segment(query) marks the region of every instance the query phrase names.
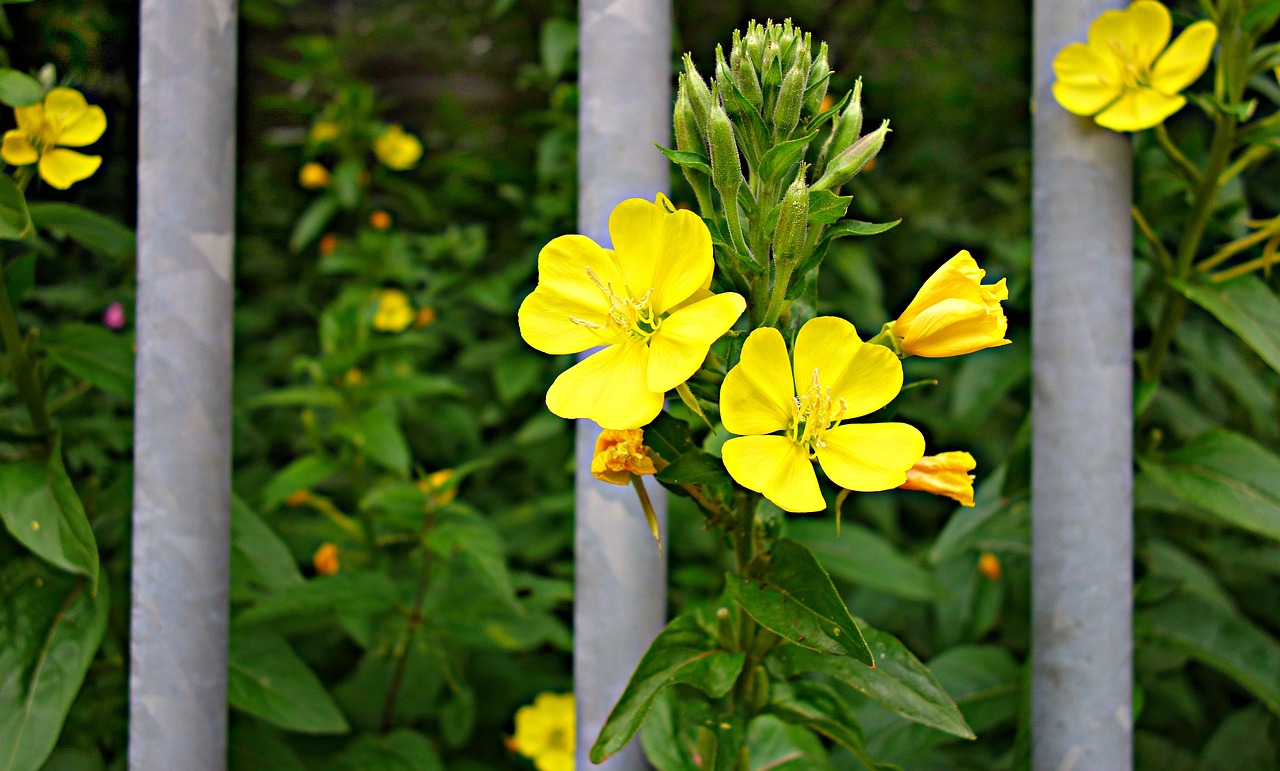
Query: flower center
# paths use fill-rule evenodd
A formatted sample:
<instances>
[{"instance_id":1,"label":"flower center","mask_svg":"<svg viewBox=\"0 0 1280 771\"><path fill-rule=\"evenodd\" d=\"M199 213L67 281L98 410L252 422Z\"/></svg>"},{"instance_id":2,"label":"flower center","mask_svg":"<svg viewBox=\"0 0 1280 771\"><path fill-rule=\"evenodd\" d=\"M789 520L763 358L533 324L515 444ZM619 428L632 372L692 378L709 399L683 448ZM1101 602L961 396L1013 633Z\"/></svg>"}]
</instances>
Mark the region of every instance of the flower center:
<instances>
[{"instance_id":1,"label":"flower center","mask_svg":"<svg viewBox=\"0 0 1280 771\"><path fill-rule=\"evenodd\" d=\"M810 458L815 458L819 448L827 446L822 437L825 432L838 426L843 419L848 407L845 399L834 397L830 388L824 388L820 381L819 371L816 367L813 372L811 387L801 395L794 398L792 421L786 433L787 437L806 448Z\"/></svg>"},{"instance_id":2,"label":"flower center","mask_svg":"<svg viewBox=\"0 0 1280 771\"><path fill-rule=\"evenodd\" d=\"M595 331L603 338L610 342L620 342L643 343L659 329L661 321L650 305L652 287L637 299L624 289L624 295L615 292L612 282L605 283L591 267L587 266L585 270L590 280L604 295L610 306L604 324L569 316L571 322Z\"/></svg>"},{"instance_id":3,"label":"flower center","mask_svg":"<svg viewBox=\"0 0 1280 771\"><path fill-rule=\"evenodd\" d=\"M1150 75L1148 67L1139 64L1136 52L1129 49L1120 41L1110 40L1108 44L1119 65L1123 87L1127 90L1135 90L1149 87L1149 79Z\"/></svg>"}]
</instances>

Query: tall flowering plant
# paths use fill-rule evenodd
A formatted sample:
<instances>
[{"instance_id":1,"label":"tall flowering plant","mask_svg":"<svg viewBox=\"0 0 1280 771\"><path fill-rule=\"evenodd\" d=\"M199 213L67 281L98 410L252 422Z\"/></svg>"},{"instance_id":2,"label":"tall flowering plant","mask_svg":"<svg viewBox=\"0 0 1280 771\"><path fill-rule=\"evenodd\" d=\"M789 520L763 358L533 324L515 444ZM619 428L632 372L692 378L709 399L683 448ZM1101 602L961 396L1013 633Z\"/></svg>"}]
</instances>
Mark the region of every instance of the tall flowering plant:
<instances>
[{"instance_id":1,"label":"tall flowering plant","mask_svg":"<svg viewBox=\"0 0 1280 771\"><path fill-rule=\"evenodd\" d=\"M675 149L658 148L680 167L695 196L699 213L676 206L664 195L623 201L609 217L610 249L578 234L555 238L540 253L538 286L520 307L519 324L526 343L548 354L593 353L560 375L547 393L547 406L560 417L592 419L604 429L591 470L603 482L634 485L653 527L653 514L639 477L651 473L672 492L691 498L731 546L734 557L719 602L678 615L655 639L590 750L597 763L622 749L645 724L645 745L660 768L747 769L753 736L776 725L800 752L823 751L811 733L825 735L874 769L850 704L830 680L846 683L899 714L958 736L973 737L965 719L931 674L897 639L857 622L813 553L788 536L785 513L822 512L851 494L905 487L947 495L972 506L972 459L960 451L927 458L927 440L915 426L892 420L893 404L904 388L903 358L956 356L1005 343L1004 281L983 285L984 272L966 251L941 265L899 317L868 336L842 317L816 315L818 272L834 239L875 235L896 226L845 218L853 197L841 191L882 149L889 133L888 120L864 134L860 84L838 99L828 97L828 48L786 21L736 32L727 57L718 47L714 78L705 79L686 54L674 111Z\"/></svg>"}]
</instances>

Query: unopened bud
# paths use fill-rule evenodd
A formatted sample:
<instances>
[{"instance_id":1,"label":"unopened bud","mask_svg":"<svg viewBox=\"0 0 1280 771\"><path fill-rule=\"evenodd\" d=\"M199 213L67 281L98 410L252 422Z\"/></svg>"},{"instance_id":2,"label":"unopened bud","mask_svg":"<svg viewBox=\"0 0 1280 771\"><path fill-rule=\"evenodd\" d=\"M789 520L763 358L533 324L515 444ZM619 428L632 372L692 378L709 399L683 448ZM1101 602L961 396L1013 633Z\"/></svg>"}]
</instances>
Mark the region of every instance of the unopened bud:
<instances>
[{"instance_id":1,"label":"unopened bud","mask_svg":"<svg viewBox=\"0 0 1280 771\"><path fill-rule=\"evenodd\" d=\"M781 68L781 50L776 42L771 41L765 49L764 61L761 67L761 77L763 88L769 92L780 87L782 77Z\"/></svg>"},{"instance_id":2,"label":"unopened bud","mask_svg":"<svg viewBox=\"0 0 1280 771\"><path fill-rule=\"evenodd\" d=\"M848 105L839 117L834 128L829 151L832 156L837 156L859 139L863 117L861 103L862 80L858 78Z\"/></svg>"},{"instance_id":3,"label":"unopened bud","mask_svg":"<svg viewBox=\"0 0 1280 771\"><path fill-rule=\"evenodd\" d=\"M697 127L699 131L707 131L707 118L712 100L710 91L705 81L699 73L690 55L686 53L684 57L685 73L685 81L688 91L688 95Z\"/></svg>"},{"instance_id":4,"label":"unopened bud","mask_svg":"<svg viewBox=\"0 0 1280 771\"><path fill-rule=\"evenodd\" d=\"M716 52L716 76L715 83L720 100L726 112L731 115L737 115L740 111L740 106L736 97L730 93L734 83L734 75L730 64L726 62L722 46L717 45Z\"/></svg>"},{"instance_id":5,"label":"unopened bud","mask_svg":"<svg viewBox=\"0 0 1280 771\"><path fill-rule=\"evenodd\" d=\"M709 116L709 142L711 154L712 180L716 188L727 202L736 202L737 192L743 181L740 159L732 125L727 114L717 101L713 101Z\"/></svg>"},{"instance_id":6,"label":"unopened bud","mask_svg":"<svg viewBox=\"0 0 1280 771\"><path fill-rule=\"evenodd\" d=\"M811 65L806 86L806 95L804 107L809 114L814 115L819 113L828 89L829 76L831 71L828 60L827 46L824 41L821 46L818 54Z\"/></svg>"},{"instance_id":7,"label":"unopened bud","mask_svg":"<svg viewBox=\"0 0 1280 771\"><path fill-rule=\"evenodd\" d=\"M809 206L809 190L805 182L806 164L801 163L798 175L785 193L781 204L777 228L774 233L773 246L774 258L777 263L792 262L797 259L807 237L807 225Z\"/></svg>"},{"instance_id":8,"label":"unopened bud","mask_svg":"<svg viewBox=\"0 0 1280 771\"><path fill-rule=\"evenodd\" d=\"M870 161L876 156L883 146L888 130L888 120L882 123L880 128L860 139L850 147L830 161L825 172L812 189L817 190L837 189L854 176Z\"/></svg>"},{"instance_id":9,"label":"unopened bud","mask_svg":"<svg viewBox=\"0 0 1280 771\"><path fill-rule=\"evenodd\" d=\"M750 59L754 67L760 70L763 66L764 39L763 34L763 27L755 22L749 22L748 31L745 41L746 54Z\"/></svg>"},{"instance_id":10,"label":"unopened bud","mask_svg":"<svg viewBox=\"0 0 1280 771\"><path fill-rule=\"evenodd\" d=\"M773 114L774 131L775 141L787 140L798 124L801 109L805 95L806 73L802 67L793 67L784 77Z\"/></svg>"},{"instance_id":11,"label":"unopened bud","mask_svg":"<svg viewBox=\"0 0 1280 771\"><path fill-rule=\"evenodd\" d=\"M737 647L736 637L737 633L732 615L728 608L724 607L719 607L716 611L717 642L724 648L731 650Z\"/></svg>"},{"instance_id":12,"label":"unopened bud","mask_svg":"<svg viewBox=\"0 0 1280 771\"><path fill-rule=\"evenodd\" d=\"M757 665L753 671L750 686L750 701L754 712L763 712L769 700L769 678L763 665Z\"/></svg>"},{"instance_id":13,"label":"unopened bud","mask_svg":"<svg viewBox=\"0 0 1280 771\"><path fill-rule=\"evenodd\" d=\"M756 110L760 110L763 104L763 93L755 69L747 58L739 57L737 62L733 66L734 81L740 91L747 100Z\"/></svg>"},{"instance_id":14,"label":"unopened bud","mask_svg":"<svg viewBox=\"0 0 1280 771\"><path fill-rule=\"evenodd\" d=\"M703 136L698 127L696 116L688 96L687 75L681 74L677 97L673 113L674 131L677 149L681 151L703 153L707 150Z\"/></svg>"}]
</instances>

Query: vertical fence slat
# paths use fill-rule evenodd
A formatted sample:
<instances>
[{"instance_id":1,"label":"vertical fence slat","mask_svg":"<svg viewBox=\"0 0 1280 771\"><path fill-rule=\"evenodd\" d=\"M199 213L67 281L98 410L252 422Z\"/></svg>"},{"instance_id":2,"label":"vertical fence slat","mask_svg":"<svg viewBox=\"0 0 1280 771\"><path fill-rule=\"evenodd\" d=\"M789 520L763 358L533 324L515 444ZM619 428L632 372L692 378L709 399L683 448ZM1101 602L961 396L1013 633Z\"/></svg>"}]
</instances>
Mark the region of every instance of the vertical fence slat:
<instances>
[{"instance_id":1,"label":"vertical fence slat","mask_svg":"<svg viewBox=\"0 0 1280 771\"><path fill-rule=\"evenodd\" d=\"M1131 153L1129 139L1064 112L1052 96L1052 58L1066 43L1084 39L1089 23L1106 9L1125 6L1123 0L1039 0L1034 4L1033 347L1032 569L1033 573L1033 758L1036 771L1106 771L1132 768L1132 294Z\"/></svg>"},{"instance_id":2,"label":"vertical fence slat","mask_svg":"<svg viewBox=\"0 0 1280 771\"><path fill-rule=\"evenodd\" d=\"M232 337L232 272L237 15L234 0L142 0L139 100L137 364L131 646L129 768L200 771L225 768Z\"/></svg>"},{"instance_id":3,"label":"vertical fence slat","mask_svg":"<svg viewBox=\"0 0 1280 771\"><path fill-rule=\"evenodd\" d=\"M629 197L652 198L657 191L669 192L669 166L651 143L668 141L671 128L671 6L669 0L582 0L580 8L579 232L608 245L607 216L617 203ZM632 488L599 483L588 471L599 428L582 419L577 426L575 616L574 678L578 717L577 768L592 768L587 751L641 656L664 623L667 561L659 556ZM600 768L619 771L646 768L636 741ZM648 487L665 533L665 494L650 478Z\"/></svg>"}]
</instances>

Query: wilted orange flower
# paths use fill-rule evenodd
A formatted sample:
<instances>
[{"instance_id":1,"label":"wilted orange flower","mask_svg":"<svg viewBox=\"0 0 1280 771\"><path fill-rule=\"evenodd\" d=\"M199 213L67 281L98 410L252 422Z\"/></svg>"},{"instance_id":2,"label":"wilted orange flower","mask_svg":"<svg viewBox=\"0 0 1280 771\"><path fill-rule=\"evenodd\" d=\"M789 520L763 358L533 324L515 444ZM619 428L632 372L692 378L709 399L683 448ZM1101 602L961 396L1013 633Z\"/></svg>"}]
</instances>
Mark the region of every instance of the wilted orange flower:
<instances>
[{"instance_id":1,"label":"wilted orange flower","mask_svg":"<svg viewBox=\"0 0 1280 771\"><path fill-rule=\"evenodd\" d=\"M335 575L339 570L339 551L336 545L326 541L318 548L313 557L313 564L318 575Z\"/></svg>"},{"instance_id":2,"label":"wilted orange flower","mask_svg":"<svg viewBox=\"0 0 1280 771\"><path fill-rule=\"evenodd\" d=\"M982 552L979 558L978 565L979 570L988 580L997 581L1001 579L1002 575L1002 567L999 558L994 554L990 552Z\"/></svg>"},{"instance_id":3,"label":"wilted orange flower","mask_svg":"<svg viewBox=\"0 0 1280 771\"><path fill-rule=\"evenodd\" d=\"M437 313L433 307L422 307L418 312L414 322L414 326L419 328L427 326L435 322L437 318Z\"/></svg>"},{"instance_id":4,"label":"wilted orange flower","mask_svg":"<svg viewBox=\"0 0 1280 771\"><path fill-rule=\"evenodd\" d=\"M385 230L391 227L392 221L391 216L385 210L376 210L370 214L369 222L372 227L377 230Z\"/></svg>"},{"instance_id":5,"label":"wilted orange flower","mask_svg":"<svg viewBox=\"0 0 1280 771\"><path fill-rule=\"evenodd\" d=\"M977 465L970 453L958 451L923 457L907 473L907 481L901 485L901 489L923 491L952 498L965 506L974 507L973 475L969 474Z\"/></svg>"},{"instance_id":6,"label":"wilted orange flower","mask_svg":"<svg viewBox=\"0 0 1280 771\"><path fill-rule=\"evenodd\" d=\"M652 460L647 454L643 441L644 429L633 429L617 430L603 429L597 440L590 471L594 477L602 481L618 485L630 485L632 475L656 474L656 470Z\"/></svg>"}]
</instances>

